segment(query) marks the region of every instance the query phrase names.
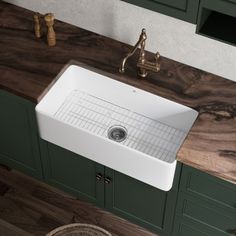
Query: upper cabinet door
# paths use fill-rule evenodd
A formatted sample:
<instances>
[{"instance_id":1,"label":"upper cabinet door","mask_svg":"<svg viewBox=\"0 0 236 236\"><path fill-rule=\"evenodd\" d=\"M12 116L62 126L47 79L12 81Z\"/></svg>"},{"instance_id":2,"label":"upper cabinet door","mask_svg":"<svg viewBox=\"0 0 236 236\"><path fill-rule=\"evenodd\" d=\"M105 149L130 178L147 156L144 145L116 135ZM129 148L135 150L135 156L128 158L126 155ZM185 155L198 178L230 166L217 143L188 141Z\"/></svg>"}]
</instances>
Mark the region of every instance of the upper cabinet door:
<instances>
[{"instance_id":1,"label":"upper cabinet door","mask_svg":"<svg viewBox=\"0 0 236 236\"><path fill-rule=\"evenodd\" d=\"M196 23L197 19L198 8L199 4L199 0L123 0L123 1L151 10L170 16L192 23Z\"/></svg>"}]
</instances>

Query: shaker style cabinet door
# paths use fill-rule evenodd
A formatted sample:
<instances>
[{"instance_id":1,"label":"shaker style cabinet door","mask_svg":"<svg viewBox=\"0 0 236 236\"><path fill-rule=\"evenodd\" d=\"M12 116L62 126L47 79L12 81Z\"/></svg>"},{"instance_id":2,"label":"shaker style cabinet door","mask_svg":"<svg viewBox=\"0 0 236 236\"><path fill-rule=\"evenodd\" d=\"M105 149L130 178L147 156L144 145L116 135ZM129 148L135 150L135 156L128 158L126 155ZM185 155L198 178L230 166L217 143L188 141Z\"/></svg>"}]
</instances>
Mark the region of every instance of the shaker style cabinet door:
<instances>
[{"instance_id":1,"label":"shaker style cabinet door","mask_svg":"<svg viewBox=\"0 0 236 236\"><path fill-rule=\"evenodd\" d=\"M176 215L174 223L174 227L173 236L184 236L192 232L191 235L204 235L225 236L236 235L236 185L213 176L191 167L183 165L181 176L180 187L176 209Z\"/></svg>"},{"instance_id":2,"label":"shaker style cabinet door","mask_svg":"<svg viewBox=\"0 0 236 236\"><path fill-rule=\"evenodd\" d=\"M196 23L197 19L199 0L123 0L123 1L151 10L167 15L173 17L192 23ZM158 26L158 21L157 24Z\"/></svg>"},{"instance_id":3,"label":"shaker style cabinet door","mask_svg":"<svg viewBox=\"0 0 236 236\"><path fill-rule=\"evenodd\" d=\"M88 201L100 206L104 206L104 180L103 182L104 167L100 165L95 162L65 149L48 142L41 140L41 148L43 165L46 182L52 185L72 194L80 199Z\"/></svg>"},{"instance_id":4,"label":"shaker style cabinet door","mask_svg":"<svg viewBox=\"0 0 236 236\"><path fill-rule=\"evenodd\" d=\"M159 235L171 235L171 227L174 214L177 192L173 187L171 191L167 192L161 190L139 181L121 173L108 168L106 168L105 171L105 208L114 213L121 216L150 230L151 230Z\"/></svg>"},{"instance_id":5,"label":"shaker style cabinet door","mask_svg":"<svg viewBox=\"0 0 236 236\"><path fill-rule=\"evenodd\" d=\"M209 227L203 223L196 221L189 222L185 220L180 220L176 218L175 217L174 223L174 227L173 231L172 236L231 236L234 234L228 234L218 230L212 227Z\"/></svg>"},{"instance_id":6,"label":"shaker style cabinet door","mask_svg":"<svg viewBox=\"0 0 236 236\"><path fill-rule=\"evenodd\" d=\"M22 172L40 179L42 178L42 172L40 156L38 134L35 115L34 109L35 105L27 100L24 99L4 91L0 90L0 110L1 108L0 117L0 163L9 167L20 170Z\"/></svg>"}]
</instances>

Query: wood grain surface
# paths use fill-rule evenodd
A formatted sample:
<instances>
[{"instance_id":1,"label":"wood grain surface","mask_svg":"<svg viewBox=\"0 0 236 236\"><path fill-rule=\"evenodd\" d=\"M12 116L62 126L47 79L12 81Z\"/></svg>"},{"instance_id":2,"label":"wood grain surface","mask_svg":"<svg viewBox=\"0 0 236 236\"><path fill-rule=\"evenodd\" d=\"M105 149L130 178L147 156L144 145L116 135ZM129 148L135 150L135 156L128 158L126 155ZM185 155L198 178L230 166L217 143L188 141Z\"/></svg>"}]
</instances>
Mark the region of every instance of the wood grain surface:
<instances>
[{"instance_id":1,"label":"wood grain surface","mask_svg":"<svg viewBox=\"0 0 236 236\"><path fill-rule=\"evenodd\" d=\"M57 46L48 48L45 35L42 39L36 39L34 34L33 15L31 11L0 1L0 88L11 92L37 103L43 96L53 83L57 75L70 60L74 60L101 70L111 77L118 80L193 108L199 112L199 116L178 154L177 159L184 163L236 184L236 83L231 81L163 57L161 59L161 70L158 74L152 73L145 79L138 78L136 71L137 55L128 60L126 71L123 75L119 74L118 69L123 58L129 50L130 46L114 40L56 20L55 29L57 36ZM153 58L153 53L147 53L148 58Z\"/></svg>"},{"instance_id":2,"label":"wood grain surface","mask_svg":"<svg viewBox=\"0 0 236 236\"><path fill-rule=\"evenodd\" d=\"M93 224L108 230L114 236L158 236L155 234L148 231L141 227L94 206L92 204L86 203L48 185L38 181L18 172L5 169L0 166L0 236L44 236L49 232L55 228L72 223L84 223Z\"/></svg>"}]
</instances>

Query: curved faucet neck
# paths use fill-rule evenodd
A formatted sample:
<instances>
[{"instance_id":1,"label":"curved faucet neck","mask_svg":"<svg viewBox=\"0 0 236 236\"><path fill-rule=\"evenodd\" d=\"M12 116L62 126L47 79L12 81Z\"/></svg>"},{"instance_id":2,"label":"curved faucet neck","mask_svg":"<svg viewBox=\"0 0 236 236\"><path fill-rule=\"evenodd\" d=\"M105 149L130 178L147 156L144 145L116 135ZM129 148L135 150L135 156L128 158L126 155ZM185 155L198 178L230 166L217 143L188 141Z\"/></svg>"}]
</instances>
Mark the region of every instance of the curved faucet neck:
<instances>
[{"instance_id":1,"label":"curved faucet neck","mask_svg":"<svg viewBox=\"0 0 236 236\"><path fill-rule=\"evenodd\" d=\"M119 70L122 73L126 72L125 71L125 65L128 58L132 56L139 47L139 45L141 49L140 52L140 58L143 58L144 61L145 55L145 42L147 38L146 31L145 29L142 29L142 31L138 41L133 48L127 55L123 60L121 66Z\"/></svg>"}]
</instances>

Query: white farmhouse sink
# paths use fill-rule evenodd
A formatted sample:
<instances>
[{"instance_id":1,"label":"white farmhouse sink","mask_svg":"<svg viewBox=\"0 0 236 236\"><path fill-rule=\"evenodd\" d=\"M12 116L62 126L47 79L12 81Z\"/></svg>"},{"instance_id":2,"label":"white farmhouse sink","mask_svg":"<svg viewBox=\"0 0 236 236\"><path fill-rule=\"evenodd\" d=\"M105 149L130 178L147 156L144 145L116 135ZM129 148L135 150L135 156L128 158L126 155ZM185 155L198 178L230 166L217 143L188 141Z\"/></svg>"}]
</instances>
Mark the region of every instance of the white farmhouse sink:
<instances>
[{"instance_id":1,"label":"white farmhouse sink","mask_svg":"<svg viewBox=\"0 0 236 236\"><path fill-rule=\"evenodd\" d=\"M195 110L120 82L78 66L71 65L64 72L53 86L36 107L37 119L41 138L125 174L165 191L171 190L176 166L176 155L180 147L198 114Z\"/></svg>"}]
</instances>

